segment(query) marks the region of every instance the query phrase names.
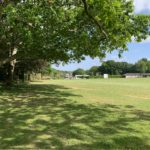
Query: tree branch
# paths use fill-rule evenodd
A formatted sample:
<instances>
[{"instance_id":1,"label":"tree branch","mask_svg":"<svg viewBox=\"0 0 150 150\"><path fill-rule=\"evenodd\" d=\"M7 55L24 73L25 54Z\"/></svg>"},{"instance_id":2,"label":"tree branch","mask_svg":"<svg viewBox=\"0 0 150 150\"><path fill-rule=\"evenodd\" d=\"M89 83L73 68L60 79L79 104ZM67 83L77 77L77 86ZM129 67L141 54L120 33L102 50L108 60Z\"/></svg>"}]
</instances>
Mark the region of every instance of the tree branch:
<instances>
[{"instance_id":1,"label":"tree branch","mask_svg":"<svg viewBox=\"0 0 150 150\"><path fill-rule=\"evenodd\" d=\"M0 66L2 66L16 59L16 54L4 60L0 60Z\"/></svg>"},{"instance_id":2,"label":"tree branch","mask_svg":"<svg viewBox=\"0 0 150 150\"><path fill-rule=\"evenodd\" d=\"M106 38L107 39L108 39L108 35L107 34L103 28L101 22L97 21L90 13L88 9L88 6L86 0L82 0L84 7L85 12L90 19L97 25L100 30L104 35Z\"/></svg>"}]
</instances>

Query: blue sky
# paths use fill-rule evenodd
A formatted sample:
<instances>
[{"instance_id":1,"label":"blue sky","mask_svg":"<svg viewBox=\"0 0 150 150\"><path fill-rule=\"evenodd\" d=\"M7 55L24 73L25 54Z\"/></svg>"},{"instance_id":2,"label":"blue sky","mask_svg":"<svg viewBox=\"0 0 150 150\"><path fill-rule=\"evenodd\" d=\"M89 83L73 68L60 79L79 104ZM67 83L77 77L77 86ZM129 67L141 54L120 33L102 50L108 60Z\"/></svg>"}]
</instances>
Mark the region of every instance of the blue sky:
<instances>
[{"instance_id":1,"label":"blue sky","mask_svg":"<svg viewBox=\"0 0 150 150\"><path fill-rule=\"evenodd\" d=\"M124 52L123 56L119 60L117 52L115 51L112 53L107 55L107 57L103 60L111 60L122 61L126 61L132 63L133 63L142 58L148 58L150 61L150 36L148 39L140 43L135 43L135 42L128 44L128 48L129 50L128 52ZM101 62L100 61L98 58L95 58L94 60L88 57L87 57L85 61L83 61L80 63L72 63L64 66L60 65L59 66L53 65L54 68L62 70L72 71L78 68L88 69L93 66L99 66ZM134 0L135 8L135 13L139 13L150 14L150 0Z\"/></svg>"}]
</instances>

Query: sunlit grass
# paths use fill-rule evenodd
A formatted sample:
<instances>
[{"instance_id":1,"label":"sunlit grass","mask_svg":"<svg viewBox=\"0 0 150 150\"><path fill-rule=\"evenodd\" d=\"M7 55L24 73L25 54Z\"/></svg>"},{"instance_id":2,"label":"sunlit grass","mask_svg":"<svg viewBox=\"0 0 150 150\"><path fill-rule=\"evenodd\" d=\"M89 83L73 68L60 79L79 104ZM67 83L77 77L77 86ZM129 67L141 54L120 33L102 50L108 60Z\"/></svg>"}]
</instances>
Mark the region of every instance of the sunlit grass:
<instances>
[{"instance_id":1,"label":"sunlit grass","mask_svg":"<svg viewBox=\"0 0 150 150\"><path fill-rule=\"evenodd\" d=\"M29 85L15 86L13 88L5 89L0 86L0 149L43 149L88 150L111 149L150 149L150 79L112 79L104 80L100 79L98 80L55 80L39 82L35 82Z\"/></svg>"}]
</instances>

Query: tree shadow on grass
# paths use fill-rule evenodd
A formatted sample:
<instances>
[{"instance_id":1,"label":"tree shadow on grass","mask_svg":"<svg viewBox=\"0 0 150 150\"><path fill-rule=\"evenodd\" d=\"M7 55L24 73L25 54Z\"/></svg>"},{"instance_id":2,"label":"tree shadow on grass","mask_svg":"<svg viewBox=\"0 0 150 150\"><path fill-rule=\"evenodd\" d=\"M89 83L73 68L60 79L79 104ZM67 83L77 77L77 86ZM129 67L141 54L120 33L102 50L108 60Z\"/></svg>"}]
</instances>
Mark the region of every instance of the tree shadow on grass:
<instances>
[{"instance_id":1,"label":"tree shadow on grass","mask_svg":"<svg viewBox=\"0 0 150 150\"><path fill-rule=\"evenodd\" d=\"M44 85L41 84L37 85L26 85L18 87L14 87L8 90L1 88L0 99L0 149L14 149L21 148L25 149L29 148L34 149L42 149L75 150L88 150L111 149L150 149L149 141L150 137L145 136L141 136L143 131L142 131L136 127L130 126L131 124L136 125L142 121L147 125L150 121L150 113L139 110L135 110L134 107L129 106L123 107L115 105L100 105L80 104L72 100L72 97L77 98L82 96L80 95L76 95L70 92L69 89L63 86L53 85Z\"/></svg>"}]
</instances>

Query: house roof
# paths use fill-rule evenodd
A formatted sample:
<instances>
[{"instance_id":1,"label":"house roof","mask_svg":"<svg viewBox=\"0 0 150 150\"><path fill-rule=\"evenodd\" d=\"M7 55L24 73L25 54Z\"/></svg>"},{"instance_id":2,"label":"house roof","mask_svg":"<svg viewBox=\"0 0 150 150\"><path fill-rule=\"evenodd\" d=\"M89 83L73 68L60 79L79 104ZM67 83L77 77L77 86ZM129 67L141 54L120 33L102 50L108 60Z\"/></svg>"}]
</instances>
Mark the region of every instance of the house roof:
<instances>
[{"instance_id":1,"label":"house roof","mask_svg":"<svg viewBox=\"0 0 150 150\"><path fill-rule=\"evenodd\" d=\"M125 76L148 76L146 75L150 76L150 73L126 73Z\"/></svg>"},{"instance_id":2,"label":"house roof","mask_svg":"<svg viewBox=\"0 0 150 150\"><path fill-rule=\"evenodd\" d=\"M89 75L74 75L77 77L89 77Z\"/></svg>"}]
</instances>

